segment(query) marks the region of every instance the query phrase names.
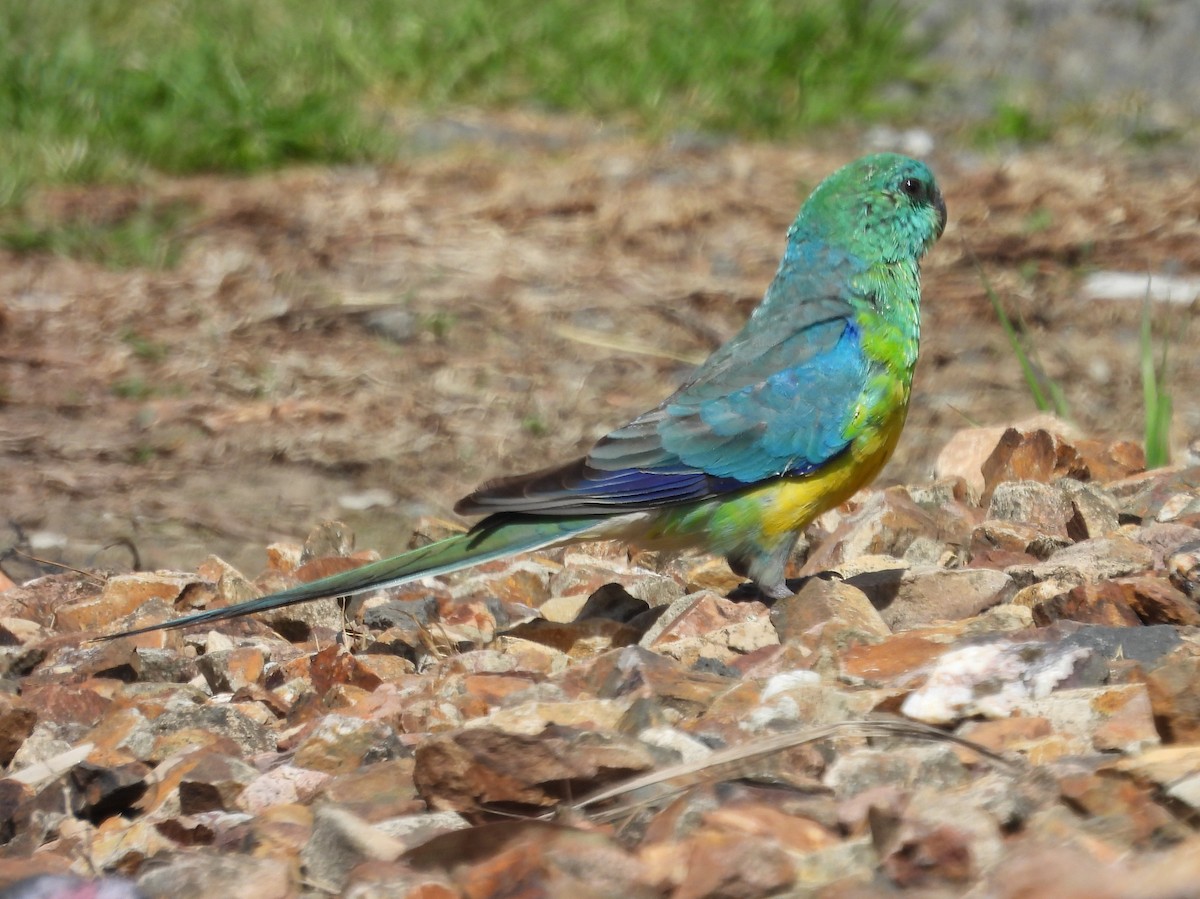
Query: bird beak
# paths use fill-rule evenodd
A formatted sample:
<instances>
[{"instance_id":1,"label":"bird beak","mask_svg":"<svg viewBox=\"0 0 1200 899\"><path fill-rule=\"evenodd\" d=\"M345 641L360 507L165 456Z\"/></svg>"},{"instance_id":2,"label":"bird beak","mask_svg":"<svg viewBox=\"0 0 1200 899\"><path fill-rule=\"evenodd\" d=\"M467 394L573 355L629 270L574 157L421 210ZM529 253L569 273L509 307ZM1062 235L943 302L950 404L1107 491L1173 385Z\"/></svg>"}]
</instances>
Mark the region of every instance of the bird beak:
<instances>
[{"instance_id":1,"label":"bird beak","mask_svg":"<svg viewBox=\"0 0 1200 899\"><path fill-rule=\"evenodd\" d=\"M937 239L941 237L945 229L947 222L947 208L943 196L939 190L934 197L934 207L938 215Z\"/></svg>"}]
</instances>

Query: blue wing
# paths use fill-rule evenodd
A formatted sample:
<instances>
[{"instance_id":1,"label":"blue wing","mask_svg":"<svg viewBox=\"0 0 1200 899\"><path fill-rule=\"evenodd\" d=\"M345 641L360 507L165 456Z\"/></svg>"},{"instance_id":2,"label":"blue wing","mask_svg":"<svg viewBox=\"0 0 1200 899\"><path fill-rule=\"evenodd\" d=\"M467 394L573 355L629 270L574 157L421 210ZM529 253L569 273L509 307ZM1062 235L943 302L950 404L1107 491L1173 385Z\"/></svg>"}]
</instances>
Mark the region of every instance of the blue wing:
<instances>
[{"instance_id":1,"label":"blue wing","mask_svg":"<svg viewBox=\"0 0 1200 899\"><path fill-rule=\"evenodd\" d=\"M852 257L811 244L790 245L772 286L743 329L716 351L678 390L658 406L601 439L586 457L557 468L487 483L455 507L465 514L508 512L559 515L630 512L705 498L737 490L768 478L811 471L846 449L845 434L869 375L849 286L862 265Z\"/></svg>"}]
</instances>

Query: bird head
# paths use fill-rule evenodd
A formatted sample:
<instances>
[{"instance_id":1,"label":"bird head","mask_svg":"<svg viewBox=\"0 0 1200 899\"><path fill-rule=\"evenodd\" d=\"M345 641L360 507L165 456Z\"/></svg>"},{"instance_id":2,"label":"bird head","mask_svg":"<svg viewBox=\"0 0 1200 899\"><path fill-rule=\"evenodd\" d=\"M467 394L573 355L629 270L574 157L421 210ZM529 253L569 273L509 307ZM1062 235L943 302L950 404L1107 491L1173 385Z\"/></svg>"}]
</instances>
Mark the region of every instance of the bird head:
<instances>
[{"instance_id":1,"label":"bird head","mask_svg":"<svg viewBox=\"0 0 1200 899\"><path fill-rule=\"evenodd\" d=\"M802 208L789 234L793 239L818 239L865 259L899 260L920 258L943 233L947 219L946 205L930 169L923 162L898 154L885 153L866 156L848 164L827 177L813 192Z\"/></svg>"}]
</instances>

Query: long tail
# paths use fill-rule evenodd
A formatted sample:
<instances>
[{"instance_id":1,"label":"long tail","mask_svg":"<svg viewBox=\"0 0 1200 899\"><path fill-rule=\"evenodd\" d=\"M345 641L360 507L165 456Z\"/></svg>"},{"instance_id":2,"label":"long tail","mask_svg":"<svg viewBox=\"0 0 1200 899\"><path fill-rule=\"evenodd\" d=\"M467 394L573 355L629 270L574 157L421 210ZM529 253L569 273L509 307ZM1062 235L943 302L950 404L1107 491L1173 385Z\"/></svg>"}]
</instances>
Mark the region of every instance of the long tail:
<instances>
[{"instance_id":1,"label":"long tail","mask_svg":"<svg viewBox=\"0 0 1200 899\"><path fill-rule=\"evenodd\" d=\"M584 516L540 519L528 517L497 515L482 521L470 531L382 560L269 595L230 606L202 611L176 619L98 638L104 640L225 620L323 598L344 597L395 586L426 576L448 573L487 561L564 542L587 531L605 520L605 516Z\"/></svg>"}]
</instances>

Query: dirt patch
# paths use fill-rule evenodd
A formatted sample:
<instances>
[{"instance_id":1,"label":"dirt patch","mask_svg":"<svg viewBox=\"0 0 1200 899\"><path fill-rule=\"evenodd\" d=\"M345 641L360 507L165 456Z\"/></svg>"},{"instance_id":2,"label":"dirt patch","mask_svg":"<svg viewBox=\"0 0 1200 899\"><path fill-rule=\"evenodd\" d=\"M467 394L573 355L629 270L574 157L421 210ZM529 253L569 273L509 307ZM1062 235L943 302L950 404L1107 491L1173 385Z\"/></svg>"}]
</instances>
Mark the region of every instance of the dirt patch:
<instances>
[{"instance_id":1,"label":"dirt patch","mask_svg":"<svg viewBox=\"0 0 1200 899\"><path fill-rule=\"evenodd\" d=\"M337 515L359 529L359 543L388 552L402 547L414 512L445 511L478 481L567 458L668 393L689 368L739 326L773 274L787 226L810 187L856 153L730 142L668 147L597 133L581 125L511 116L494 120L505 138L370 169L296 171L246 180L207 178L164 180L148 187L65 190L42 198L48 210L120 209L129 204L188 204L198 211L176 269L119 272L50 256L0 254L0 482L7 519L33 537L40 554L78 564L139 565L188 568L213 551L256 573L269 540L303 535L318 519ZM1193 159L1091 157L1047 149L1004 160L979 160L945 150L932 158L950 208L950 227L925 266L924 343L908 430L884 480L914 482L927 478L939 446L966 422L1003 423L1032 414L1032 403L963 245L969 242L1001 295L1026 318L1049 376L1064 383L1076 422L1091 436L1140 438L1142 397L1138 376L1139 304L1087 300L1078 287L1089 269L1200 274L1200 171ZM1175 445L1181 447L1200 430L1194 305L1156 307L1158 326L1174 336Z\"/></svg>"}]
</instances>

